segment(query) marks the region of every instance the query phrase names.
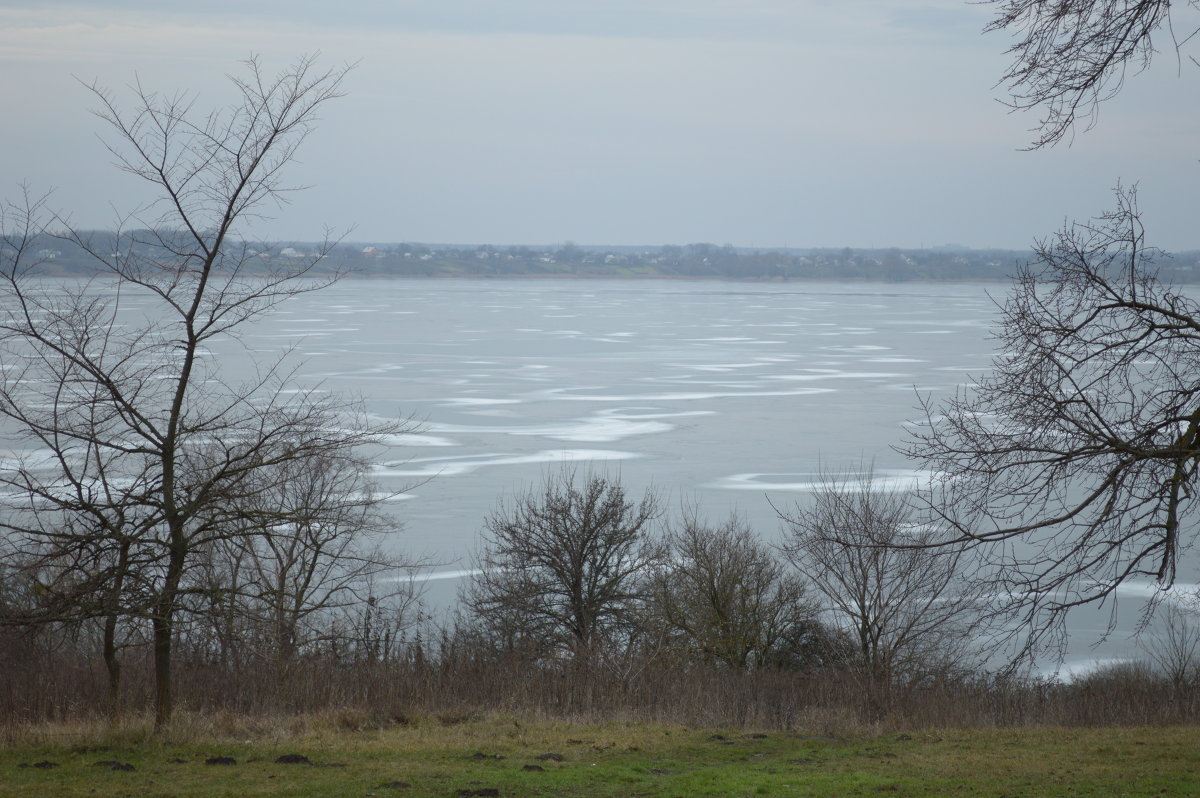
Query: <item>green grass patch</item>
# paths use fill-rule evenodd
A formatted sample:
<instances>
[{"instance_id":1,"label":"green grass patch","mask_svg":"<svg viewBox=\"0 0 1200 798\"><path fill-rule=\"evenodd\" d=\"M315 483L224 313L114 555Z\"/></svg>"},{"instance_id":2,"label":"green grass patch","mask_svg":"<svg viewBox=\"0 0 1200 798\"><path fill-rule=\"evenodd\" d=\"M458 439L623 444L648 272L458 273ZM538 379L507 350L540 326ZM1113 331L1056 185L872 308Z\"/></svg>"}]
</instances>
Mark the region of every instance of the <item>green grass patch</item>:
<instances>
[{"instance_id":1,"label":"green grass patch","mask_svg":"<svg viewBox=\"0 0 1200 798\"><path fill-rule=\"evenodd\" d=\"M572 725L491 719L445 724L430 720L407 726L367 731L326 730L264 733L253 740L227 736L181 742L110 738L105 742L64 741L49 745L13 744L0 749L0 796L156 796L254 798L258 796L581 796L994 796L1193 796L1200 793L1200 753L1194 728L944 731L845 740L796 734L654 727L641 724ZM289 764L275 761L283 755L297 755L309 761ZM237 764L206 764L217 756L231 758Z\"/></svg>"}]
</instances>

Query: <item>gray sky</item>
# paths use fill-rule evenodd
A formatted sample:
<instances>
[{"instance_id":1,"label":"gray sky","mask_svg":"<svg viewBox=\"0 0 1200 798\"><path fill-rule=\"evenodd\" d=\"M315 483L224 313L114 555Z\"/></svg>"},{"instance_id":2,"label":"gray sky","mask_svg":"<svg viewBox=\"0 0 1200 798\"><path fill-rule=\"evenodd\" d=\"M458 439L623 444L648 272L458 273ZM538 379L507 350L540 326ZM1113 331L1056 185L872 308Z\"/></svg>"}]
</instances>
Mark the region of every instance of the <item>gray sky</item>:
<instances>
[{"instance_id":1,"label":"gray sky","mask_svg":"<svg viewBox=\"0 0 1200 798\"><path fill-rule=\"evenodd\" d=\"M351 94L329 106L291 175L312 188L254 232L266 238L316 239L324 229L354 227L351 240L381 242L648 244L706 242L753 246L919 247L946 243L1021 248L1071 219L1093 216L1109 208L1114 184L1138 182L1150 242L1169 249L1200 248L1196 219L1200 74L1167 52L1101 111L1099 125L1066 147L1022 153L1037 117L1007 113L995 84L1007 64L1005 34L981 35L989 11L964 0L418 0L204 0L0 1L0 102L4 110L0 171L10 197L18 181L55 190L55 205L72 211L77 226L102 227L137 198L138 188L113 169L81 78L120 90L137 75L149 88L195 90L203 107L225 98L224 77L253 52L274 72L302 54L320 51L323 65L359 62L346 83Z\"/></svg>"}]
</instances>

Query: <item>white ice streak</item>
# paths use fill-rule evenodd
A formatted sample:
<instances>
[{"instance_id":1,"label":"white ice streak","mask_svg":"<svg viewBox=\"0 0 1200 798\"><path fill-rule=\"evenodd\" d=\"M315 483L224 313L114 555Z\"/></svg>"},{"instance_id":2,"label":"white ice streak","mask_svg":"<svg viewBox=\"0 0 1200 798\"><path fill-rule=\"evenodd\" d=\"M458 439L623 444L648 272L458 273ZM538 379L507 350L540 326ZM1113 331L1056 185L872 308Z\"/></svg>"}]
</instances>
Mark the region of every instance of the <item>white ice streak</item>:
<instances>
[{"instance_id":1,"label":"white ice streak","mask_svg":"<svg viewBox=\"0 0 1200 798\"><path fill-rule=\"evenodd\" d=\"M298 337L306 338L317 337L324 337L333 335L333 332L319 331L308 331L301 333L291 333L287 332L277 333L260 333L257 337L263 339L294 339Z\"/></svg>"},{"instance_id":2,"label":"white ice streak","mask_svg":"<svg viewBox=\"0 0 1200 798\"><path fill-rule=\"evenodd\" d=\"M1115 587L1115 592L1118 597L1125 597L1160 600L1194 612L1200 609L1200 584L1192 583L1176 582L1169 588L1165 589L1154 583L1148 582L1125 582Z\"/></svg>"},{"instance_id":3,"label":"white ice streak","mask_svg":"<svg viewBox=\"0 0 1200 798\"><path fill-rule=\"evenodd\" d=\"M674 425L657 420L661 419L710 414L715 411L657 412L633 412L613 410L593 416L546 424L507 426L471 426L438 424L430 428L435 432L449 434L503 434L517 436L537 436L572 442L611 443L630 437L668 432L674 429Z\"/></svg>"},{"instance_id":4,"label":"white ice streak","mask_svg":"<svg viewBox=\"0 0 1200 798\"><path fill-rule=\"evenodd\" d=\"M58 457L53 450L45 448L28 450L11 450L7 453L0 456L0 471L18 471L22 469L33 471L57 468L59 463Z\"/></svg>"},{"instance_id":5,"label":"white ice streak","mask_svg":"<svg viewBox=\"0 0 1200 798\"><path fill-rule=\"evenodd\" d=\"M380 443L387 446L445 447L451 447L461 445L451 439L419 432L412 432L395 435L382 436Z\"/></svg>"},{"instance_id":6,"label":"white ice streak","mask_svg":"<svg viewBox=\"0 0 1200 798\"><path fill-rule=\"evenodd\" d=\"M761 368L766 364L762 362L754 362L750 363L718 364L696 365L679 364L674 367L707 372L716 372L720 373L749 368Z\"/></svg>"},{"instance_id":7,"label":"white ice streak","mask_svg":"<svg viewBox=\"0 0 1200 798\"><path fill-rule=\"evenodd\" d=\"M617 408L600 411L600 415L613 418L632 419L643 419L676 418L709 415L713 415L717 411L703 410L667 411L651 407L633 407L629 408Z\"/></svg>"},{"instance_id":8,"label":"white ice streak","mask_svg":"<svg viewBox=\"0 0 1200 798\"><path fill-rule=\"evenodd\" d=\"M443 406L463 406L468 407L498 405L519 404L521 400L517 399L487 398L483 397L457 397L440 400Z\"/></svg>"},{"instance_id":9,"label":"white ice streak","mask_svg":"<svg viewBox=\"0 0 1200 798\"><path fill-rule=\"evenodd\" d=\"M830 481L820 473L804 472L800 473L747 473L731 475L710 483L708 487L731 490L813 492L830 487ZM903 492L917 489L930 481L931 473L923 470L901 469L877 470L872 474L862 474L844 479L839 475L836 479L838 488L850 491L863 491L869 485L872 490L882 492Z\"/></svg>"},{"instance_id":10,"label":"white ice streak","mask_svg":"<svg viewBox=\"0 0 1200 798\"><path fill-rule=\"evenodd\" d=\"M354 327L346 327L342 328L328 327L322 327L318 329L307 328L293 329L282 329L278 332L304 336L319 334L327 334L343 332L357 332L362 328Z\"/></svg>"},{"instance_id":11,"label":"white ice streak","mask_svg":"<svg viewBox=\"0 0 1200 798\"><path fill-rule=\"evenodd\" d=\"M592 418L579 419L561 424L552 424L541 426L515 427L502 430L507 434L518 436L537 436L572 442L605 443L615 442L628 437L668 432L674 429L673 425L655 421L638 421L615 418Z\"/></svg>"},{"instance_id":12,"label":"white ice streak","mask_svg":"<svg viewBox=\"0 0 1200 798\"><path fill-rule=\"evenodd\" d=\"M686 341L701 343L716 343L739 344L739 345L748 344L778 345L786 342L779 340L771 340L747 337L709 337L705 338L683 339Z\"/></svg>"},{"instance_id":13,"label":"white ice streak","mask_svg":"<svg viewBox=\"0 0 1200 798\"><path fill-rule=\"evenodd\" d=\"M546 463L561 463L585 461L611 462L642 457L637 453L611 450L579 449L575 450L545 450L535 453L518 455L514 454L483 455L478 457L432 458L415 459L407 462L378 464L372 467L372 474L377 477L427 478L464 475L489 466L522 465Z\"/></svg>"},{"instance_id":14,"label":"white ice streak","mask_svg":"<svg viewBox=\"0 0 1200 798\"><path fill-rule=\"evenodd\" d=\"M484 572L478 569L458 569L429 573L420 573L407 577L399 577L395 581L410 581L423 583L433 581L451 580L477 576Z\"/></svg>"},{"instance_id":15,"label":"white ice streak","mask_svg":"<svg viewBox=\"0 0 1200 798\"><path fill-rule=\"evenodd\" d=\"M783 381L813 381L831 379L894 379L908 376L902 373L886 372L853 372L834 369L806 369L807 373L775 375L765 375L760 379Z\"/></svg>"},{"instance_id":16,"label":"white ice streak","mask_svg":"<svg viewBox=\"0 0 1200 798\"><path fill-rule=\"evenodd\" d=\"M625 394L609 395L574 395L565 393L568 389L553 389L547 398L564 401L626 402L647 401L684 401L748 397L774 397L799 396L835 392L833 388L808 388L791 390L765 391L687 392L659 393L636 395Z\"/></svg>"},{"instance_id":17,"label":"white ice streak","mask_svg":"<svg viewBox=\"0 0 1200 798\"><path fill-rule=\"evenodd\" d=\"M841 345L820 347L824 350L844 352L852 353L857 352L886 351L892 349L892 347L879 345L861 344L859 345Z\"/></svg>"}]
</instances>

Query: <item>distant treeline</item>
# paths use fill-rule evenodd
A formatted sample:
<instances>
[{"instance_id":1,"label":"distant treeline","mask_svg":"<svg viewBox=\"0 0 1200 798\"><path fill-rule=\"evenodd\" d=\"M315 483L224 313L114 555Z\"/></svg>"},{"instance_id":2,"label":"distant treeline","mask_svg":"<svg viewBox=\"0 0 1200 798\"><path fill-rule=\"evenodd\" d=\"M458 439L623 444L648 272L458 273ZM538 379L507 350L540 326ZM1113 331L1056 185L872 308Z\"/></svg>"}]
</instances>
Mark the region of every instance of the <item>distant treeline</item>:
<instances>
[{"instance_id":1,"label":"distant treeline","mask_svg":"<svg viewBox=\"0 0 1200 798\"><path fill-rule=\"evenodd\" d=\"M1008 280L1019 266L1034 259L1030 251L946 247L931 249L757 249L702 243L653 247L556 245L550 246L469 246L410 243L339 243L326 248L314 242L244 243L240 249L243 269L268 271L280 265L323 255L320 270L343 270L366 276L393 277L484 277L707 278L753 280L867 280L875 281ZM78 275L98 273L97 260L69 241L42 235L31 248L47 274ZM146 231L133 231L119 238L109 231L90 234L92 251L106 255L134 248L154 250L158 237ZM1160 278L1175 283L1200 283L1200 250L1164 256L1159 260Z\"/></svg>"}]
</instances>

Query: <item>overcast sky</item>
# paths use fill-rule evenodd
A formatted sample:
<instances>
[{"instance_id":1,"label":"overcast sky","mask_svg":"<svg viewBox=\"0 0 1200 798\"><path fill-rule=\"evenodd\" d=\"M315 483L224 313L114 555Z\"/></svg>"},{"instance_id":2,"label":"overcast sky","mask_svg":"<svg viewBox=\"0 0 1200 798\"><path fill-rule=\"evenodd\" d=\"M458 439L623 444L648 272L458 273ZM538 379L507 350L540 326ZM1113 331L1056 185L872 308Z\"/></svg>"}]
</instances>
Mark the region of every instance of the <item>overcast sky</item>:
<instances>
[{"instance_id":1,"label":"overcast sky","mask_svg":"<svg viewBox=\"0 0 1200 798\"><path fill-rule=\"evenodd\" d=\"M1073 219L1107 210L1116 181L1138 184L1150 242L1169 249L1200 248L1197 71L1166 52L1102 111L1097 128L1049 151L1022 152L1037 117L1007 112L995 85L1007 64L1005 34L981 34L989 10L965 0L339 0L203 0L0 1L0 177L7 197L19 181L55 190L55 206L70 210L78 227L102 227L138 197L136 187L111 167L83 80L121 89L137 75L148 88L195 91L200 105L220 103L225 79L248 54L259 54L273 72L305 53L320 52L322 65L358 64L347 80L348 96L327 107L291 176L312 188L254 232L265 238L312 240L330 225L363 242L648 244L706 242L765 247L914 247L956 243L977 247L1022 248Z\"/></svg>"}]
</instances>

